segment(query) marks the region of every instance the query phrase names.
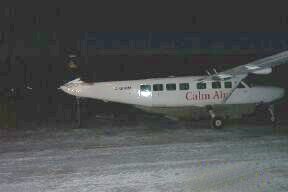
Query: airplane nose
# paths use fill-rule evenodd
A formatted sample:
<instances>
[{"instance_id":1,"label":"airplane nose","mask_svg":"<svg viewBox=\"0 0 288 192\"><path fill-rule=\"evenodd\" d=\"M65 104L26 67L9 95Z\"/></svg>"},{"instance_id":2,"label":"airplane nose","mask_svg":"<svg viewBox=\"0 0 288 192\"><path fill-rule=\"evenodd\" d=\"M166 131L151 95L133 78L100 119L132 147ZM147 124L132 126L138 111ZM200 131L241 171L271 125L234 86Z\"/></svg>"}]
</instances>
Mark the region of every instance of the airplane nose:
<instances>
[{"instance_id":1,"label":"airplane nose","mask_svg":"<svg viewBox=\"0 0 288 192\"><path fill-rule=\"evenodd\" d=\"M73 95L73 91L74 93L73 88L69 88L69 87L62 85L64 86L61 86L58 88L66 93Z\"/></svg>"},{"instance_id":2,"label":"airplane nose","mask_svg":"<svg viewBox=\"0 0 288 192\"><path fill-rule=\"evenodd\" d=\"M80 93L82 88L81 83L83 82L79 79L81 78L77 78L77 79L71 81L59 87L59 89L71 95L78 96L79 96Z\"/></svg>"},{"instance_id":3,"label":"airplane nose","mask_svg":"<svg viewBox=\"0 0 288 192\"><path fill-rule=\"evenodd\" d=\"M64 86L61 86L57 89L59 89L67 93L69 93L68 87L67 87L63 85Z\"/></svg>"},{"instance_id":4,"label":"airplane nose","mask_svg":"<svg viewBox=\"0 0 288 192\"><path fill-rule=\"evenodd\" d=\"M80 92L80 86L77 84L73 83L70 83L63 85L58 88L65 92L71 95L73 95L78 96Z\"/></svg>"}]
</instances>

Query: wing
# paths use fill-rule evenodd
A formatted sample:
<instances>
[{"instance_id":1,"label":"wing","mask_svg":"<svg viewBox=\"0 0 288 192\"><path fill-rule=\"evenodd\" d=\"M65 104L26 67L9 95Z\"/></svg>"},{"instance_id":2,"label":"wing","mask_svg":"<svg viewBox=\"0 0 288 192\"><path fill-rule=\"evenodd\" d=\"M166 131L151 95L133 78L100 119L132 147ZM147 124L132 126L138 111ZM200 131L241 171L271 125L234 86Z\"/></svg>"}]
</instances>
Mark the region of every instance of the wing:
<instances>
[{"instance_id":1,"label":"wing","mask_svg":"<svg viewBox=\"0 0 288 192\"><path fill-rule=\"evenodd\" d=\"M238 84L240 83L242 79L243 79L248 76L247 75L252 73L257 74L268 74L272 72L272 68L279 65L288 63L288 51L285 51L268 57L251 62L222 72L218 73L199 79L199 81L223 80L234 78L233 79L237 82L232 88L228 96L223 99L223 103L227 103L226 102L230 97L236 89Z\"/></svg>"},{"instance_id":2,"label":"wing","mask_svg":"<svg viewBox=\"0 0 288 192\"><path fill-rule=\"evenodd\" d=\"M279 65L288 63L288 51L284 51L284 52L279 53L268 57L251 62L244 65L238 66L234 68L209 76L206 78L200 80L221 80L237 76L241 76L245 77L249 74L251 73L258 74L268 74L272 72L272 68Z\"/></svg>"}]
</instances>

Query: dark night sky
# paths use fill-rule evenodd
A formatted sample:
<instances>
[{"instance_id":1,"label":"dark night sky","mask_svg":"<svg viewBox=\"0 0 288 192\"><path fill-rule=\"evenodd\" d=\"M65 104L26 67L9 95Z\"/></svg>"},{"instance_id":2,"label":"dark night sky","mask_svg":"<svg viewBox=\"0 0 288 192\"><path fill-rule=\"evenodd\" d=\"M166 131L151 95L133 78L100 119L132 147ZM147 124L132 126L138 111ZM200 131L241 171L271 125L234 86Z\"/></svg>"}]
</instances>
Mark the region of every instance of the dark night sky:
<instances>
[{"instance_id":1,"label":"dark night sky","mask_svg":"<svg viewBox=\"0 0 288 192\"><path fill-rule=\"evenodd\" d=\"M87 63L82 65L82 72L89 72L90 76L86 80L92 79L98 81L118 80L144 78L174 75L203 75L206 69L215 68L219 70L223 70L261 58L288 49L288 43L287 32L248 32L244 33L230 32L201 32L203 33L184 32L94 32L81 34L81 44L80 48L84 58L86 54L89 55Z\"/></svg>"},{"instance_id":2,"label":"dark night sky","mask_svg":"<svg viewBox=\"0 0 288 192\"><path fill-rule=\"evenodd\" d=\"M141 78L157 76L203 74L207 68L215 67L221 70L278 52L288 48L288 39L285 31L288 23L288 17L285 10L280 8L275 13L264 10L271 7L263 3L260 10L248 9L244 4L240 6L232 5L230 9L228 4L221 8L220 4L199 5L171 4L167 2L161 7L138 3L127 6L115 2L114 4L103 3L91 6L70 4L64 7L42 6L29 6L21 7L13 6L1 8L1 37L0 46L1 56L0 61L2 65L1 72L2 83L13 82L2 79L8 76L15 81L34 81L38 83L39 79L58 80L52 86L57 86L64 79L65 67L64 61L67 55L66 48L73 48L79 51L82 56L79 61L81 70L81 77L101 81ZM41 32L41 47L35 47L35 32ZM246 8L244 13L242 8Z\"/></svg>"}]
</instances>

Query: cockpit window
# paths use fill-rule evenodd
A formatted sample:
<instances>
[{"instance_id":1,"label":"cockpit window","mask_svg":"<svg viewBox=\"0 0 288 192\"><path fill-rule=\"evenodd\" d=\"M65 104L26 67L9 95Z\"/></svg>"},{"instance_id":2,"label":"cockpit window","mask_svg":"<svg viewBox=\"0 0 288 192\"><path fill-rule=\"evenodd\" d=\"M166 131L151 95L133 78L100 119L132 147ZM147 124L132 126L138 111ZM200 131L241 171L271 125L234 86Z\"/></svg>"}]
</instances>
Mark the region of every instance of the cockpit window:
<instances>
[{"instance_id":1,"label":"cockpit window","mask_svg":"<svg viewBox=\"0 0 288 192\"><path fill-rule=\"evenodd\" d=\"M143 91L151 91L151 85L140 85L140 90Z\"/></svg>"},{"instance_id":2,"label":"cockpit window","mask_svg":"<svg viewBox=\"0 0 288 192\"><path fill-rule=\"evenodd\" d=\"M151 85L140 85L140 96L145 97L151 97L152 95L151 89Z\"/></svg>"}]
</instances>

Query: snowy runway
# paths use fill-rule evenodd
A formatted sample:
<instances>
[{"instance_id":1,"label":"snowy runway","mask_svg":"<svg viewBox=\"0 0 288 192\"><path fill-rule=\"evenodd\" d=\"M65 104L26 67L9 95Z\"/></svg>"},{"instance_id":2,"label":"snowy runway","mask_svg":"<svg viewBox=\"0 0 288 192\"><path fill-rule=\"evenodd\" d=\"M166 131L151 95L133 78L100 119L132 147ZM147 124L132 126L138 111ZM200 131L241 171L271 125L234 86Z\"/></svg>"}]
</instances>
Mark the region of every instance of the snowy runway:
<instances>
[{"instance_id":1,"label":"snowy runway","mask_svg":"<svg viewBox=\"0 0 288 192\"><path fill-rule=\"evenodd\" d=\"M205 124L196 124L194 129L182 124L170 123L163 124L163 128L159 127L160 123L151 123L141 122L130 125L116 125L109 122L101 122L93 128L74 129L62 128L29 130L1 135L0 158L0 191L6 192L15 191L112 191L134 192L139 191L176 191L288 191L288 134L278 134L269 126L232 125L222 130L216 130L205 128Z\"/></svg>"}]
</instances>

